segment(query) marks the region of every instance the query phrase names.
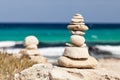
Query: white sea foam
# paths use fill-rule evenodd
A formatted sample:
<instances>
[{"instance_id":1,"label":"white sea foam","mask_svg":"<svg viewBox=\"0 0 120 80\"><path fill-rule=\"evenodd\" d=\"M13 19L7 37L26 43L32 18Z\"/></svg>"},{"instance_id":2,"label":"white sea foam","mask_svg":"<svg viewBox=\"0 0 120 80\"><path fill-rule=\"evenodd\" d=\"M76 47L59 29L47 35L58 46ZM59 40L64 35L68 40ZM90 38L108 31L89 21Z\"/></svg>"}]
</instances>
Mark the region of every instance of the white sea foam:
<instances>
[{"instance_id":1,"label":"white sea foam","mask_svg":"<svg viewBox=\"0 0 120 80\"><path fill-rule=\"evenodd\" d=\"M17 41L0 41L0 51L4 50L2 49L5 48L8 53L10 53L17 54L20 50L22 48L10 48L13 47L17 44L22 44L22 42L20 41L15 42ZM39 48L39 50L41 54L41 55L48 56L58 56L62 55L63 51L64 51L64 47L48 47L46 48Z\"/></svg>"},{"instance_id":2,"label":"white sea foam","mask_svg":"<svg viewBox=\"0 0 120 80\"><path fill-rule=\"evenodd\" d=\"M0 43L0 47L10 47L15 46L16 42L14 41L1 41Z\"/></svg>"},{"instance_id":3,"label":"white sea foam","mask_svg":"<svg viewBox=\"0 0 120 80\"><path fill-rule=\"evenodd\" d=\"M58 57L62 55L64 50L64 47L49 47L47 48L39 48L40 54L43 56L47 57L49 62L56 62ZM6 52L12 54L10 53L15 54L20 53L18 52L22 49L20 48L13 48L15 49L11 48L9 48L7 49L6 47ZM3 49L0 49L1 52Z\"/></svg>"},{"instance_id":4,"label":"white sea foam","mask_svg":"<svg viewBox=\"0 0 120 80\"><path fill-rule=\"evenodd\" d=\"M61 56L63 54L64 48L65 47L49 47L47 48L41 48L39 49L42 55L47 56Z\"/></svg>"},{"instance_id":5,"label":"white sea foam","mask_svg":"<svg viewBox=\"0 0 120 80\"><path fill-rule=\"evenodd\" d=\"M65 47L49 47L45 48L39 48L40 54L46 56L51 56L49 57L54 56L61 56L63 53ZM107 51L111 52L111 53L116 55L120 55L120 46L116 46L106 45L96 45L95 47L99 49L100 50ZM15 54L19 52L21 48L6 48L6 50L8 53L12 53ZM3 50L1 47L0 51Z\"/></svg>"},{"instance_id":6,"label":"white sea foam","mask_svg":"<svg viewBox=\"0 0 120 80\"><path fill-rule=\"evenodd\" d=\"M118 46L105 45L96 45L97 48L104 51L108 51L115 55L120 55L120 45Z\"/></svg>"},{"instance_id":7,"label":"white sea foam","mask_svg":"<svg viewBox=\"0 0 120 80\"><path fill-rule=\"evenodd\" d=\"M61 56L63 54L64 48L65 47L49 47L47 48L39 48L40 54L44 56L51 56L49 57L54 56ZM15 54L20 53L18 52L22 49L20 48L9 48L7 49L6 47L6 52ZM0 49L1 52L3 49Z\"/></svg>"},{"instance_id":8,"label":"white sea foam","mask_svg":"<svg viewBox=\"0 0 120 80\"><path fill-rule=\"evenodd\" d=\"M40 54L47 57L51 58L54 57L55 58L62 55L64 51L64 48L66 47L47 47L45 48L39 48ZM17 54L21 49L22 48L9 48L15 46L17 44L22 44L22 42L10 41L0 41L0 51L4 50L1 48L6 48L6 51L9 53ZM104 45L97 45L94 47L96 47L100 50L107 51L111 52L113 55L119 55L120 57L120 45L118 46Z\"/></svg>"},{"instance_id":9,"label":"white sea foam","mask_svg":"<svg viewBox=\"0 0 120 80\"><path fill-rule=\"evenodd\" d=\"M91 37L95 39L99 38L98 37L97 35L92 35Z\"/></svg>"},{"instance_id":10,"label":"white sea foam","mask_svg":"<svg viewBox=\"0 0 120 80\"><path fill-rule=\"evenodd\" d=\"M7 48L15 46L17 44L21 44L23 42L19 41L18 42L14 41L0 41L0 48Z\"/></svg>"}]
</instances>

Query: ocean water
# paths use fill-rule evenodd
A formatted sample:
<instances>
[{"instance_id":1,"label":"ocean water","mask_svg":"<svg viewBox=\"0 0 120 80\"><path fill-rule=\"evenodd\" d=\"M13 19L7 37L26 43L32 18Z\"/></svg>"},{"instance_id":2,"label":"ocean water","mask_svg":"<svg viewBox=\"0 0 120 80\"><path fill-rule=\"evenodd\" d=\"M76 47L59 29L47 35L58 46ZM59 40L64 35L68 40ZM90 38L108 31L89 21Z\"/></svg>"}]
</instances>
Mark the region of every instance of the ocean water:
<instances>
[{"instance_id":1,"label":"ocean water","mask_svg":"<svg viewBox=\"0 0 120 80\"><path fill-rule=\"evenodd\" d=\"M30 35L34 35L38 38L40 42L50 43L54 43L69 42L71 41L69 40L70 36L69 30L67 30L67 26L68 24L61 23L61 24L54 23L52 24L53 23L48 24L50 23L42 24L21 24L13 23L9 24L5 23L7 24L3 23L5 24L0 24L0 41L23 41L25 37ZM90 24L86 24L89 28L88 32L87 30L85 36L86 42L106 42L113 43L120 42L120 24L96 24L88 23Z\"/></svg>"},{"instance_id":2,"label":"ocean water","mask_svg":"<svg viewBox=\"0 0 120 80\"><path fill-rule=\"evenodd\" d=\"M68 29L67 31L67 23L38 23L40 24L24 23L25 24L21 23L1 23L0 26L0 51L1 51L3 47L7 47L7 52L12 53L18 53L23 46L21 47L23 41L26 36L32 35L36 36L39 40L40 42L39 49L42 55L43 55L49 58L53 59L57 59L58 56L62 55L65 47L65 43L68 42L70 42L70 33ZM91 47L92 45L92 53L94 53L98 55L100 53L112 53L112 55L119 57L120 57L120 24L105 24L99 23L101 24L95 23L87 23L89 24L85 24L89 27L89 29L84 36L86 40L86 44ZM104 56L106 55L102 55L102 57Z\"/></svg>"}]
</instances>

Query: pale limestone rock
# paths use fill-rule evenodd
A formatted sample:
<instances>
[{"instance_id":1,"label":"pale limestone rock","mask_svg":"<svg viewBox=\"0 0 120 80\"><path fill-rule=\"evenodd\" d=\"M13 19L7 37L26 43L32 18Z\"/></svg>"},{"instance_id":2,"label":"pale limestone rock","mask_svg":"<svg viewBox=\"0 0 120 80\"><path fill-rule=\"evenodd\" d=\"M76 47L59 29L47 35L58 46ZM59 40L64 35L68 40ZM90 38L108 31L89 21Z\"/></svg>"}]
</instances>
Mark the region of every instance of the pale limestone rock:
<instances>
[{"instance_id":1,"label":"pale limestone rock","mask_svg":"<svg viewBox=\"0 0 120 80\"><path fill-rule=\"evenodd\" d=\"M71 19L71 22L75 23L79 23L84 22L84 19Z\"/></svg>"},{"instance_id":2,"label":"pale limestone rock","mask_svg":"<svg viewBox=\"0 0 120 80\"><path fill-rule=\"evenodd\" d=\"M76 46L70 43L66 43L65 45L69 47L76 47ZM86 44L81 45L83 46L79 46L82 48L82 47L86 47Z\"/></svg>"},{"instance_id":3,"label":"pale limestone rock","mask_svg":"<svg viewBox=\"0 0 120 80\"><path fill-rule=\"evenodd\" d=\"M70 30L71 34L76 35L82 35L80 36L85 35L85 32L81 31L71 31Z\"/></svg>"},{"instance_id":4,"label":"pale limestone rock","mask_svg":"<svg viewBox=\"0 0 120 80\"><path fill-rule=\"evenodd\" d=\"M73 22L70 22L70 25L85 25L85 23L81 22L82 23L75 22L77 23Z\"/></svg>"},{"instance_id":5,"label":"pale limestone rock","mask_svg":"<svg viewBox=\"0 0 120 80\"><path fill-rule=\"evenodd\" d=\"M83 31L88 30L88 27L85 25L80 25L76 24L78 25L69 25L66 27L70 30L75 31Z\"/></svg>"},{"instance_id":6,"label":"pale limestone rock","mask_svg":"<svg viewBox=\"0 0 120 80\"><path fill-rule=\"evenodd\" d=\"M76 46L70 43L65 43L66 46L70 47L74 47Z\"/></svg>"},{"instance_id":7,"label":"pale limestone rock","mask_svg":"<svg viewBox=\"0 0 120 80\"><path fill-rule=\"evenodd\" d=\"M102 68L90 69L82 69L70 68L66 68L55 66L54 67L50 64L35 64L35 65L16 74L15 73L14 80L120 80L120 74L119 74L116 72Z\"/></svg>"},{"instance_id":8,"label":"pale limestone rock","mask_svg":"<svg viewBox=\"0 0 120 80\"><path fill-rule=\"evenodd\" d=\"M82 46L85 42L85 38L82 36L76 35L72 35L70 39L72 44L76 45L77 46Z\"/></svg>"},{"instance_id":9,"label":"pale limestone rock","mask_svg":"<svg viewBox=\"0 0 120 80\"><path fill-rule=\"evenodd\" d=\"M31 56L40 55L40 51L36 49L34 50L23 49L18 53L23 54L25 54Z\"/></svg>"},{"instance_id":10,"label":"pale limestone rock","mask_svg":"<svg viewBox=\"0 0 120 80\"><path fill-rule=\"evenodd\" d=\"M34 45L32 44L37 45L39 44L39 43L38 39L34 36L29 36L25 38L24 42L24 46Z\"/></svg>"},{"instance_id":11,"label":"pale limestone rock","mask_svg":"<svg viewBox=\"0 0 120 80\"><path fill-rule=\"evenodd\" d=\"M89 69L85 69L69 68L65 68L56 66L52 67L54 66L47 64L37 64L33 66L20 72L16 74L15 73L14 80L120 80L120 74L116 72L115 72L112 70L107 70L104 68Z\"/></svg>"},{"instance_id":12,"label":"pale limestone rock","mask_svg":"<svg viewBox=\"0 0 120 80\"><path fill-rule=\"evenodd\" d=\"M88 59L89 57L88 48L86 47L66 47L64 51L63 56L64 56L74 59Z\"/></svg>"},{"instance_id":13,"label":"pale limestone rock","mask_svg":"<svg viewBox=\"0 0 120 80\"><path fill-rule=\"evenodd\" d=\"M81 16L82 18L82 15L78 13L77 13L73 16Z\"/></svg>"},{"instance_id":14,"label":"pale limestone rock","mask_svg":"<svg viewBox=\"0 0 120 80\"><path fill-rule=\"evenodd\" d=\"M85 25L84 20L82 16L83 15L77 14L75 14L71 20L70 25L67 26L67 27L71 32L72 36L70 38L70 42L72 43L67 43L65 44L69 47L66 47L64 51L63 56L58 59L58 64L61 66L67 67L78 68L94 68L96 66L97 62L95 59L89 56L88 49L86 46L85 42L85 38L82 36L84 35L86 30L88 30L88 27Z\"/></svg>"},{"instance_id":15,"label":"pale limestone rock","mask_svg":"<svg viewBox=\"0 0 120 80\"><path fill-rule=\"evenodd\" d=\"M30 56L30 60L31 60L38 63L47 63L48 62L47 58L46 58L42 56Z\"/></svg>"},{"instance_id":16,"label":"pale limestone rock","mask_svg":"<svg viewBox=\"0 0 120 80\"><path fill-rule=\"evenodd\" d=\"M38 80L36 79L41 80L50 80L49 73L53 67L51 64L36 64L31 67L22 71L19 73L15 74L14 80Z\"/></svg>"},{"instance_id":17,"label":"pale limestone rock","mask_svg":"<svg viewBox=\"0 0 120 80\"><path fill-rule=\"evenodd\" d=\"M80 76L83 80L120 80L120 74L117 73L117 72L114 72L113 70L108 70L104 68L96 68L96 69L74 69L74 68L71 69L71 68L61 68L68 72L71 73L72 75L74 75L74 76ZM81 75L81 76L80 76Z\"/></svg>"},{"instance_id":18,"label":"pale limestone rock","mask_svg":"<svg viewBox=\"0 0 120 80\"><path fill-rule=\"evenodd\" d=\"M83 48L81 47L86 47L87 45L85 43L81 46L79 47Z\"/></svg>"},{"instance_id":19,"label":"pale limestone rock","mask_svg":"<svg viewBox=\"0 0 120 80\"><path fill-rule=\"evenodd\" d=\"M55 68L51 70L53 71L50 72L50 77L51 79L49 80L84 80L82 79L81 79L80 75L79 77L77 76L75 76L71 74L66 71L59 68Z\"/></svg>"},{"instance_id":20,"label":"pale limestone rock","mask_svg":"<svg viewBox=\"0 0 120 80\"><path fill-rule=\"evenodd\" d=\"M33 44L31 45L26 46L26 49L30 50L37 49L38 49L37 45Z\"/></svg>"},{"instance_id":21,"label":"pale limestone rock","mask_svg":"<svg viewBox=\"0 0 120 80\"><path fill-rule=\"evenodd\" d=\"M48 62L47 58L44 57L40 55L40 54L39 50L32 50L22 49L19 53L17 57L18 58L23 59L21 58L26 57L35 62L40 63L47 63Z\"/></svg>"},{"instance_id":22,"label":"pale limestone rock","mask_svg":"<svg viewBox=\"0 0 120 80\"><path fill-rule=\"evenodd\" d=\"M72 17L75 19L83 19L83 18L81 14L76 14Z\"/></svg>"},{"instance_id":23,"label":"pale limestone rock","mask_svg":"<svg viewBox=\"0 0 120 80\"><path fill-rule=\"evenodd\" d=\"M47 63L47 59L44 57L40 55L40 51L39 51L37 46L39 42L37 38L34 36L30 36L26 37L24 41L25 49L21 49L18 56L17 57L21 59L25 57L27 57L29 59L38 63Z\"/></svg>"},{"instance_id":24,"label":"pale limestone rock","mask_svg":"<svg viewBox=\"0 0 120 80\"><path fill-rule=\"evenodd\" d=\"M63 56L58 59L58 63L60 66L72 68L85 68L83 69L88 68L95 68L97 66L97 62L96 59L90 56L88 59L84 60L74 60Z\"/></svg>"},{"instance_id":25,"label":"pale limestone rock","mask_svg":"<svg viewBox=\"0 0 120 80\"><path fill-rule=\"evenodd\" d=\"M37 38L34 36L29 36L25 38L24 43L25 49L23 49L18 53L29 55L29 56L36 55L40 55L40 53L37 46L39 42Z\"/></svg>"}]
</instances>

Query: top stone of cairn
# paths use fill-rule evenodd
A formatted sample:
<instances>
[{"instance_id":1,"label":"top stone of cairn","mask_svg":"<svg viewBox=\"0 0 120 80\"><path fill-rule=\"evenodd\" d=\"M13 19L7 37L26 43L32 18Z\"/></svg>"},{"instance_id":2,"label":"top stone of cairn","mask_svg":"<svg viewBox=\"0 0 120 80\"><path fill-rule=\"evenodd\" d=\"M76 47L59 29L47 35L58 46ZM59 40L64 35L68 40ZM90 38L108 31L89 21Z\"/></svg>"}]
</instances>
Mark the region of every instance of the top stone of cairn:
<instances>
[{"instance_id":1,"label":"top stone of cairn","mask_svg":"<svg viewBox=\"0 0 120 80\"><path fill-rule=\"evenodd\" d=\"M38 45L39 44L39 40L34 36L29 36L25 38L24 42L24 46L34 45Z\"/></svg>"},{"instance_id":2,"label":"top stone of cairn","mask_svg":"<svg viewBox=\"0 0 120 80\"><path fill-rule=\"evenodd\" d=\"M83 19L83 16L80 14L75 14L73 17L73 19Z\"/></svg>"}]
</instances>

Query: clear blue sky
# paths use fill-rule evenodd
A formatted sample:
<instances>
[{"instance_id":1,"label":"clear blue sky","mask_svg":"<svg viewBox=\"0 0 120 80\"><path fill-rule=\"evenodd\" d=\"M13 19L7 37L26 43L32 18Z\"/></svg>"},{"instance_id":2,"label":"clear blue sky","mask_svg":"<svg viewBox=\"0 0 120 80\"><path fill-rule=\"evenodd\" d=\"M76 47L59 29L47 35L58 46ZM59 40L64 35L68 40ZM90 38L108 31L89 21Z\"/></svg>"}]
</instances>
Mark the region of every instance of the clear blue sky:
<instances>
[{"instance_id":1,"label":"clear blue sky","mask_svg":"<svg viewBox=\"0 0 120 80\"><path fill-rule=\"evenodd\" d=\"M116 23L120 23L120 0L0 0L0 22L70 22L70 20L74 14L78 13L82 14L86 22L103 22L110 23L108 22Z\"/></svg>"}]
</instances>

